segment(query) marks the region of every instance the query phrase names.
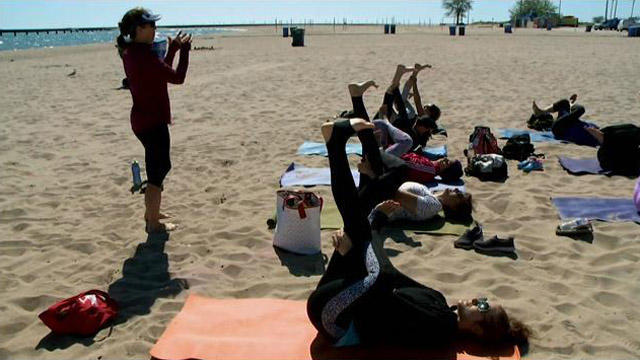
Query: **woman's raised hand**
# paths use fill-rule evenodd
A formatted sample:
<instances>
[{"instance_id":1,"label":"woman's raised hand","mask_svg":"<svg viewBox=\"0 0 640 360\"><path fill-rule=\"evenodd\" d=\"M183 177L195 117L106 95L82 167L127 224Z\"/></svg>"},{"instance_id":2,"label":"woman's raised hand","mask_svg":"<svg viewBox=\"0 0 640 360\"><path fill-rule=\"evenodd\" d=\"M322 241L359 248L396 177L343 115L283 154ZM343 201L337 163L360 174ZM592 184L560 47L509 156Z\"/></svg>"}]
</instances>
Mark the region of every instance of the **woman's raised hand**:
<instances>
[{"instance_id":1,"label":"woman's raised hand","mask_svg":"<svg viewBox=\"0 0 640 360\"><path fill-rule=\"evenodd\" d=\"M174 38L173 38L169 36L167 40L168 40L168 43L169 47L173 47L177 49L183 48L186 46L191 46L192 36L193 35L189 34L182 33L182 31L178 31L178 32Z\"/></svg>"}]
</instances>

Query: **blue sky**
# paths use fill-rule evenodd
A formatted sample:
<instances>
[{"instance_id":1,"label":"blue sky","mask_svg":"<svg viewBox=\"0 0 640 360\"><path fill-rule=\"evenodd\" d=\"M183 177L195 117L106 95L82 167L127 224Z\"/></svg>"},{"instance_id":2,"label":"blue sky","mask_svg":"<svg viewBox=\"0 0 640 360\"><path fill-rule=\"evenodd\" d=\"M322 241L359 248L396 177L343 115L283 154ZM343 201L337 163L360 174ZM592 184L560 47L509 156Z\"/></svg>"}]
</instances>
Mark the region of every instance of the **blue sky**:
<instances>
[{"instance_id":1,"label":"blue sky","mask_svg":"<svg viewBox=\"0 0 640 360\"><path fill-rule=\"evenodd\" d=\"M338 20L344 18L358 22L384 20L394 18L399 22L431 21L435 23L452 21L444 16L440 0L429 0L341 1L310 0L304 1L134 1L113 0L109 1L73 0L33 0L11 1L0 0L0 28L35 28L115 26L125 11L134 6L143 6L163 16L161 23L167 25L226 23L273 23L275 18L300 22L306 19L312 19L316 22ZM470 17L474 20L506 20L515 0L475 0ZM562 14L578 16L582 21L590 21L592 17L604 14L605 0L562 0ZM618 17L626 17L630 15L632 0L619 0ZM633 11L636 16L640 14L640 0ZM559 0L552 0L558 6Z\"/></svg>"}]
</instances>

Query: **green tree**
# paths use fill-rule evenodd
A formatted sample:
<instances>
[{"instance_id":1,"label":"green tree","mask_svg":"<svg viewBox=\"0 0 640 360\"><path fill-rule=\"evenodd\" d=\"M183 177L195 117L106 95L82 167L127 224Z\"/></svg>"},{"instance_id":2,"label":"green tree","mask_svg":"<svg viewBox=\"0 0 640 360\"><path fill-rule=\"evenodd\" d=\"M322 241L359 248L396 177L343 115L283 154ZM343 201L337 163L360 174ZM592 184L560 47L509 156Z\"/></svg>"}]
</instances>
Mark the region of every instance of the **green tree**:
<instances>
[{"instance_id":1,"label":"green tree","mask_svg":"<svg viewBox=\"0 0 640 360\"><path fill-rule=\"evenodd\" d=\"M442 5L445 11L447 16L454 16L455 14L456 20L456 24L461 24L464 18L465 14L469 12L472 8L472 0L443 0Z\"/></svg>"},{"instance_id":2,"label":"green tree","mask_svg":"<svg viewBox=\"0 0 640 360\"><path fill-rule=\"evenodd\" d=\"M551 0L517 0L516 3L510 10L511 19L520 18L526 16L530 16L533 18L540 17L544 17L549 18L558 16L557 12L557 8Z\"/></svg>"}]
</instances>

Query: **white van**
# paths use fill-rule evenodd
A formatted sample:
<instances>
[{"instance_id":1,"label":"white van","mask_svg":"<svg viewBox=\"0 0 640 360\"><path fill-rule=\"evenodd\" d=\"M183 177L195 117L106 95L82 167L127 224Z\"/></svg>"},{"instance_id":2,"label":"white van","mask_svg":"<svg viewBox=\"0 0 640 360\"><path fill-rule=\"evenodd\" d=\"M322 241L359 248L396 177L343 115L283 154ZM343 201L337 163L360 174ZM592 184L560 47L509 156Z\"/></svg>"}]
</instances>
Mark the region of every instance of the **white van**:
<instances>
[{"instance_id":1,"label":"white van","mask_svg":"<svg viewBox=\"0 0 640 360\"><path fill-rule=\"evenodd\" d=\"M617 30L620 31L628 31L630 26L636 25L640 25L640 21L639 23L637 17L633 17L621 21L619 22Z\"/></svg>"}]
</instances>

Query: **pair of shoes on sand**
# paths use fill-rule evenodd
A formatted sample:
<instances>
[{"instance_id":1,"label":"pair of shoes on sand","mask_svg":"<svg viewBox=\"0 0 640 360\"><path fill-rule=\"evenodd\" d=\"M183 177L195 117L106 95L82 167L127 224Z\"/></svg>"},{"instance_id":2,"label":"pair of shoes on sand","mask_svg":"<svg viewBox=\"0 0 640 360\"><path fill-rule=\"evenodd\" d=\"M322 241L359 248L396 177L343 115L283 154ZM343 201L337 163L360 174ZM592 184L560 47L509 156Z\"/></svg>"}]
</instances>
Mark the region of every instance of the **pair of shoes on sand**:
<instances>
[{"instance_id":1,"label":"pair of shoes on sand","mask_svg":"<svg viewBox=\"0 0 640 360\"><path fill-rule=\"evenodd\" d=\"M515 253L514 237L510 237L503 239L499 238L497 235L485 240L483 236L482 226L476 222L474 227L468 230L458 239L454 243L454 247L469 250L474 249L476 252L489 255L502 255Z\"/></svg>"},{"instance_id":2,"label":"pair of shoes on sand","mask_svg":"<svg viewBox=\"0 0 640 360\"><path fill-rule=\"evenodd\" d=\"M523 161L518 164L518 169L520 169L527 173L531 171L536 170L542 171L543 169L543 165L541 160L536 157L531 157Z\"/></svg>"}]
</instances>

